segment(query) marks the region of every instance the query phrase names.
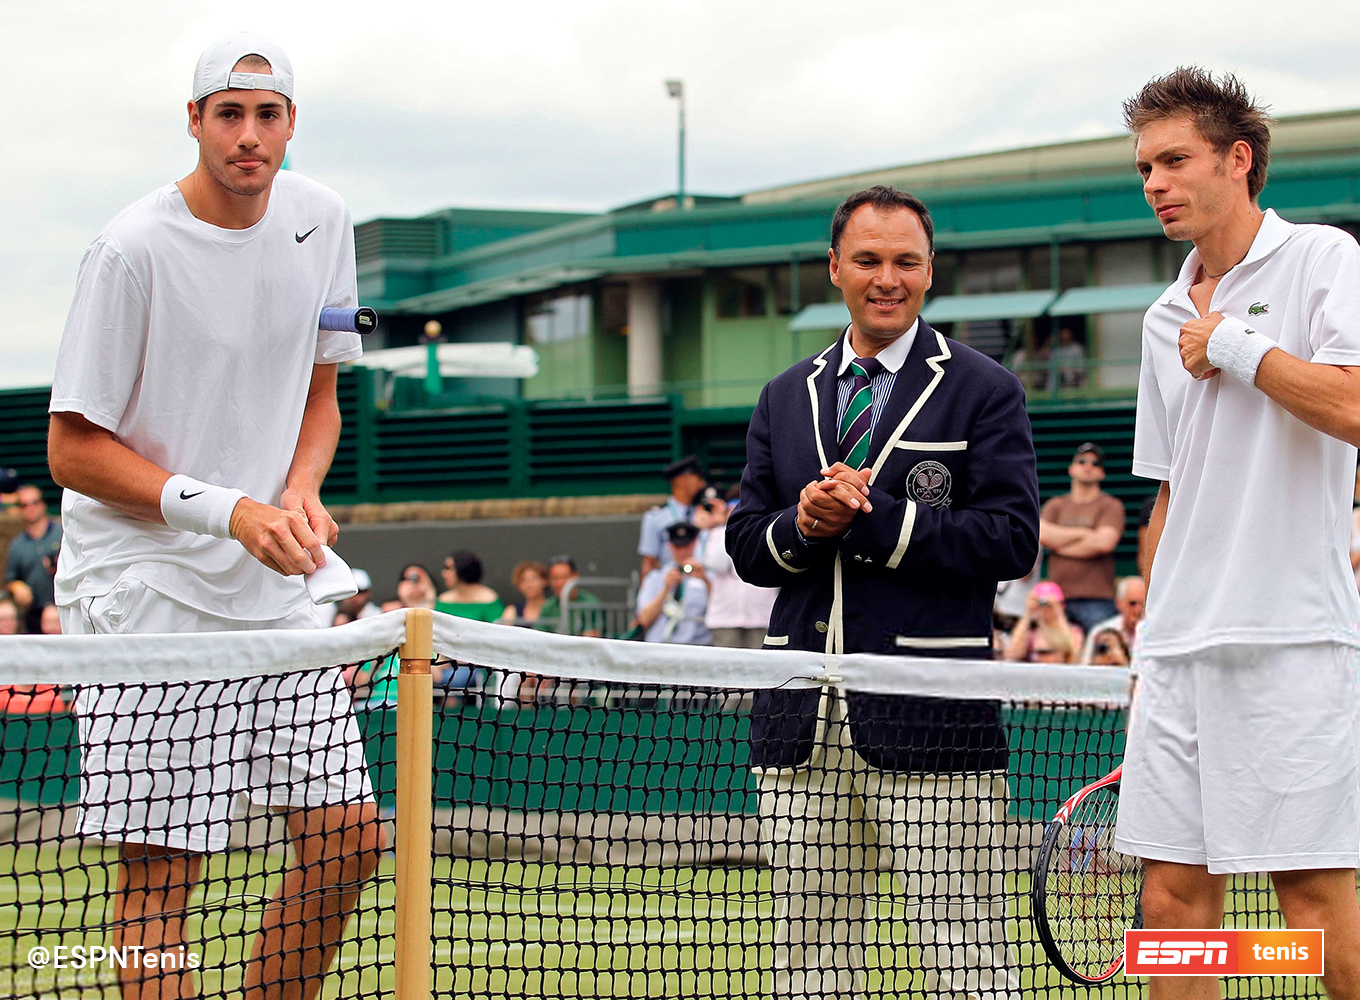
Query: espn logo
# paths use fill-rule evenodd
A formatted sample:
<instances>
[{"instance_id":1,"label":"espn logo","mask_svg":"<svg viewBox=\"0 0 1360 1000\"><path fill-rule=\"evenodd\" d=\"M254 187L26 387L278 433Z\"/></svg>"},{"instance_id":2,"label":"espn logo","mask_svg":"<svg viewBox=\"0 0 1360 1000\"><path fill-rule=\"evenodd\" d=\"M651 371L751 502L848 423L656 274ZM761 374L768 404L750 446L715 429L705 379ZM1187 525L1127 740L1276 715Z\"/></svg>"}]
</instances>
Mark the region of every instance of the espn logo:
<instances>
[{"instance_id":1,"label":"espn logo","mask_svg":"<svg viewBox=\"0 0 1360 1000\"><path fill-rule=\"evenodd\" d=\"M1229 942L1221 936L1199 937L1180 936L1168 937L1166 932L1157 933L1145 932L1152 936L1132 942L1126 939L1126 955L1131 956L1126 964L1126 974L1137 973L1146 966L1148 971L1175 974L1221 973L1228 971ZM1132 944L1135 950L1128 950Z\"/></svg>"},{"instance_id":2,"label":"espn logo","mask_svg":"<svg viewBox=\"0 0 1360 1000\"><path fill-rule=\"evenodd\" d=\"M1321 975L1323 971L1323 943L1321 930L1197 930L1129 930L1125 932L1125 976L1269 975L1274 976L1298 976Z\"/></svg>"}]
</instances>

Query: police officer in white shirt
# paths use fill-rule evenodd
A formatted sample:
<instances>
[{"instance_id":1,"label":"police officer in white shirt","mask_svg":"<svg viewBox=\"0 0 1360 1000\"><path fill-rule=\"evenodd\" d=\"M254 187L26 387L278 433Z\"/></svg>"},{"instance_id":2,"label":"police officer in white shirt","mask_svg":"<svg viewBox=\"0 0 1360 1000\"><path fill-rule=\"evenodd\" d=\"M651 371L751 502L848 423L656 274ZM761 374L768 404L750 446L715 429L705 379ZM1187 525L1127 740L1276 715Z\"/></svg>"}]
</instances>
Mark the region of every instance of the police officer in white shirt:
<instances>
[{"instance_id":1,"label":"police officer in white shirt","mask_svg":"<svg viewBox=\"0 0 1360 1000\"><path fill-rule=\"evenodd\" d=\"M666 531L671 525L691 519L695 499L706 484L702 465L695 455L688 455L669 464L662 469L662 474L669 482L670 494L664 503L645 512L641 523L638 552L641 557L641 574L644 579L652 569L672 565L673 561L666 543Z\"/></svg>"}]
</instances>

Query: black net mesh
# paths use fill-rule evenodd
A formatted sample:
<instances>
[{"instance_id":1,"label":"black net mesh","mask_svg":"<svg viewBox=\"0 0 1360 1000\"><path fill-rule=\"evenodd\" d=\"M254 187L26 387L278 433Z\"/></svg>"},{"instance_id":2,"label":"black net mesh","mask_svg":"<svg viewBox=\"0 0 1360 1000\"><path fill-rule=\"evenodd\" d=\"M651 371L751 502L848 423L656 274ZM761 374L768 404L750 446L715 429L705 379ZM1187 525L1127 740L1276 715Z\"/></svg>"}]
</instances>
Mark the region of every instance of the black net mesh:
<instances>
[{"instance_id":1,"label":"black net mesh","mask_svg":"<svg viewBox=\"0 0 1360 1000\"><path fill-rule=\"evenodd\" d=\"M1094 991L1071 985L1047 960L1030 921L1030 868L1046 822L1070 793L1114 768L1123 753L1123 708L1016 697L1000 701L571 681L487 671L475 686L438 697L434 704L432 983L445 998L710 997L1138 997L1146 984L1117 977ZM93 950L142 940L164 969L123 953L148 981L192 973L201 997L284 996L315 974L318 954L330 962L319 997L387 997L393 992L392 817L396 779L395 658L249 681L11 691L0 734L0 997L118 998L119 959ZM166 910L155 924L133 918L136 893L115 891L122 840L155 854ZM1230 887L1228 926L1278 926L1268 879L1242 875ZM1227 979L1229 997L1322 996L1315 980ZM355 727L328 697L338 683L356 691ZM367 779L377 800L364 813L342 805L362 800ZM355 912L341 934L334 914L350 906ZM230 788L252 790L245 813ZM205 851L196 880L188 853Z\"/></svg>"},{"instance_id":2,"label":"black net mesh","mask_svg":"<svg viewBox=\"0 0 1360 1000\"><path fill-rule=\"evenodd\" d=\"M592 684L546 678L502 685L479 702L446 703L436 709L434 983L440 997L1066 997L1092 993L1065 980L1044 956L1030 918L1030 868L1047 822L1069 794L1113 769L1123 754L1124 709L1108 705L1014 700L996 701ZM1235 879L1229 899L1229 926L1276 926L1280 923L1266 879ZM1228 979L1225 996L1322 996L1312 979ZM1146 982L1117 977L1095 995L1140 998Z\"/></svg>"},{"instance_id":3,"label":"black net mesh","mask_svg":"<svg viewBox=\"0 0 1360 1000\"><path fill-rule=\"evenodd\" d=\"M372 672L376 662L232 681L4 688L0 740L0 997L120 998L120 983L143 996L264 997L297 996L329 966L321 996L382 996L382 962L365 944L391 931L391 861L383 857L386 834L369 786L368 759L381 759L381 735L350 708L349 682Z\"/></svg>"}]
</instances>

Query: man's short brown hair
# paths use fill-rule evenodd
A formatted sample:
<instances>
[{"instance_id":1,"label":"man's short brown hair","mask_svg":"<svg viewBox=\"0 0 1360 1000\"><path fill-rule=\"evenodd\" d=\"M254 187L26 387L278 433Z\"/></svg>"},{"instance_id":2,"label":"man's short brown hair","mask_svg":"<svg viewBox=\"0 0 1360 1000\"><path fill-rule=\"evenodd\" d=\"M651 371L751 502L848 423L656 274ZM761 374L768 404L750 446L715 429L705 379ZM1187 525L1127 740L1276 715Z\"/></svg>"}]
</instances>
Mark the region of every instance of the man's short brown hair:
<instances>
[{"instance_id":1,"label":"man's short brown hair","mask_svg":"<svg viewBox=\"0 0 1360 1000\"><path fill-rule=\"evenodd\" d=\"M927 237L929 252L934 253L934 228L927 206L917 197L887 185L876 186L853 193L835 210L831 226L831 249L839 256L841 237L850 218L860 207L869 204L882 213L901 209L912 211L918 216Z\"/></svg>"},{"instance_id":2,"label":"man's short brown hair","mask_svg":"<svg viewBox=\"0 0 1360 1000\"><path fill-rule=\"evenodd\" d=\"M1153 79L1123 105L1124 121L1129 131L1136 134L1155 122L1173 118L1190 118L1200 133L1219 154L1224 154L1239 140L1247 143L1252 152L1252 165L1247 178L1249 195L1254 200L1265 186L1269 156L1271 118L1267 115L1265 107L1255 103L1244 84L1231 73L1224 73L1217 79L1208 71L1198 67L1180 67L1169 74Z\"/></svg>"}]
</instances>

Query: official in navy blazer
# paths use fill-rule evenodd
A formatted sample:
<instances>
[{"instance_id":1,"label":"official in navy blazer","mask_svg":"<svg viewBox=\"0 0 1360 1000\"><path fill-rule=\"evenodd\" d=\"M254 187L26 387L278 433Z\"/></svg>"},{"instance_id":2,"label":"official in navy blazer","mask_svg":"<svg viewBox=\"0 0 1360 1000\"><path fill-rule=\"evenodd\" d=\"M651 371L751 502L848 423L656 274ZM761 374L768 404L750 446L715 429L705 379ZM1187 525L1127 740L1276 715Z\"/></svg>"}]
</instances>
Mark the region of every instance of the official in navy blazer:
<instances>
[{"instance_id":1,"label":"official in navy blazer","mask_svg":"<svg viewBox=\"0 0 1360 1000\"><path fill-rule=\"evenodd\" d=\"M1031 429L1020 381L996 362L934 330L918 316L931 279L933 231L926 206L909 194L882 186L853 194L838 210L832 224L831 278L844 295L853 322L834 343L766 384L751 419L740 501L728 524L725 542L741 578L754 585L780 588L764 647L978 659L991 658L991 615L997 582L1025 576L1038 553L1039 499ZM983 822L994 821L993 791L1003 816L1008 746L996 702L799 690L758 693L751 716L751 759L760 779L764 836L826 844L835 834L815 830L819 809L833 811L852 789L834 768L880 769L904 796L910 780L982 779ZM802 997L857 995L862 974L836 972L836 964L864 968L850 934L848 951L816 946L816 928L783 928L775 994ZM1003 909L978 944L939 949L924 962L938 987L973 996L1010 997L1016 982L1006 952ZM867 453L852 467L841 460L853 442L840 440L866 375L871 398ZM824 897L855 893L854 875L820 884ZM801 796L788 819L789 806L769 804L779 794ZM917 945L938 929L917 928ZM977 928L957 931L977 943ZM865 815L882 806L865 798ZM820 766L825 778L806 776Z\"/></svg>"}]
</instances>

